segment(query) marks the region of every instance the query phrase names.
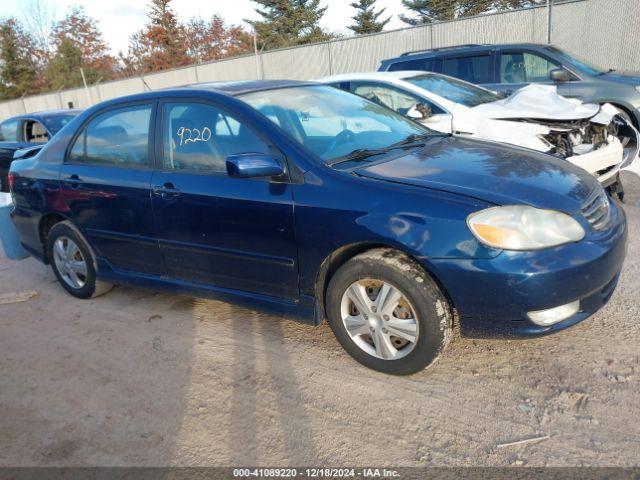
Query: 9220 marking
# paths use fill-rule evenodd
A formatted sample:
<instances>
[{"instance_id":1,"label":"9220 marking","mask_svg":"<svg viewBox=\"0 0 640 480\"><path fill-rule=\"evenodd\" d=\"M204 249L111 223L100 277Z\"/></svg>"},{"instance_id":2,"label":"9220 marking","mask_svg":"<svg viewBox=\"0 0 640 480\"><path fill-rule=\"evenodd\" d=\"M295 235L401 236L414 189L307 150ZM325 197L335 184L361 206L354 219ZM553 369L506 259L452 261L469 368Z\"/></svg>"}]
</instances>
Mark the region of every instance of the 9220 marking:
<instances>
[{"instance_id":1,"label":"9220 marking","mask_svg":"<svg viewBox=\"0 0 640 480\"><path fill-rule=\"evenodd\" d=\"M180 145L191 143L200 142L206 142L212 137L212 133L209 127L205 127L201 129L194 128L192 129L184 127L180 127L176 132L180 139ZM185 136L188 132L188 137L185 138Z\"/></svg>"}]
</instances>

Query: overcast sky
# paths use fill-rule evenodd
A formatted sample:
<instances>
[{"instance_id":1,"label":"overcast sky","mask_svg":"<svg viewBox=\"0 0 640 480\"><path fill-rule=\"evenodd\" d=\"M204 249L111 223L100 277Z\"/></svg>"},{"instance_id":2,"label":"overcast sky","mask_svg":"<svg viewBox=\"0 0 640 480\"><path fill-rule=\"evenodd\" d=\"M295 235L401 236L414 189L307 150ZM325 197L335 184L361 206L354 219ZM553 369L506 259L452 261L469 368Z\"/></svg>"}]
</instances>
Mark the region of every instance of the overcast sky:
<instances>
[{"instance_id":1,"label":"overcast sky","mask_svg":"<svg viewBox=\"0 0 640 480\"><path fill-rule=\"evenodd\" d=\"M127 50L129 36L143 26L146 20L147 0L39 0L55 13L57 19L62 18L71 5L83 5L88 14L97 19L106 41L109 43L114 53ZM241 24L245 18L256 19L254 8L256 4L248 0L172 0L172 6L180 20L185 21L194 16L209 17L215 13L219 14L229 23ZM347 34L351 31L346 29L354 13L349 0L322 0L323 4L329 7L322 20L322 26L331 31ZM0 17L16 16L23 19L25 15L25 9L33 0L0 0ZM386 14L394 16L385 29L401 28L403 24L396 16L404 11L400 0L377 0L378 8L386 7Z\"/></svg>"}]
</instances>

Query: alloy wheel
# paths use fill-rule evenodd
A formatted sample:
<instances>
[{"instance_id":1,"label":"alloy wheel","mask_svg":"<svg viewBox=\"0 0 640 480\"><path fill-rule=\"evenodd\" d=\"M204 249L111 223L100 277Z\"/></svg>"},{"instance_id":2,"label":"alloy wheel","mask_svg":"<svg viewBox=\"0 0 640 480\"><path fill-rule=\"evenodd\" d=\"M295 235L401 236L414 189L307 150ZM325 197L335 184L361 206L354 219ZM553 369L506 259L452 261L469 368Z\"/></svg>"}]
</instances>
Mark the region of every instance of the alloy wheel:
<instances>
[{"instance_id":1,"label":"alloy wheel","mask_svg":"<svg viewBox=\"0 0 640 480\"><path fill-rule=\"evenodd\" d=\"M73 289L80 289L84 287L87 281L88 274L86 261L78 245L71 239L65 236L61 236L55 240L53 248L53 257L55 264L57 270L64 282Z\"/></svg>"},{"instance_id":2,"label":"alloy wheel","mask_svg":"<svg viewBox=\"0 0 640 480\"><path fill-rule=\"evenodd\" d=\"M415 348L419 333L418 323L415 311L401 290L386 282L374 279L362 279L351 284L343 294L341 305L341 316L343 324L352 341L367 353L377 358L385 360L395 360L405 357Z\"/></svg>"}]
</instances>

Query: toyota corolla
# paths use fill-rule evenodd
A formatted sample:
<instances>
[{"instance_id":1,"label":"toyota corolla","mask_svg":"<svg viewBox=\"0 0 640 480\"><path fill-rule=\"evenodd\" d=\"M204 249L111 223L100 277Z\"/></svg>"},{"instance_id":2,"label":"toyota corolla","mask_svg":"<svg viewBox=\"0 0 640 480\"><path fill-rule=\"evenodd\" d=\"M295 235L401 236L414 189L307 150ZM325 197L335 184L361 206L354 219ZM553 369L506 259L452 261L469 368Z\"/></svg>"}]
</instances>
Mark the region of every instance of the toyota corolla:
<instances>
[{"instance_id":1,"label":"toyota corolla","mask_svg":"<svg viewBox=\"0 0 640 480\"><path fill-rule=\"evenodd\" d=\"M345 350L363 365L392 374L409 374L433 363L447 346L455 320L464 335L532 336L550 333L584 320L605 305L615 288L625 255L627 231L624 211L609 198L593 176L563 160L528 150L434 132L391 110L353 94L315 83L266 81L203 85L114 99L91 108L69 123L36 157L13 162L9 176L15 206L12 216L26 250L51 266L62 287L77 298L89 298L105 292L116 283L225 299L294 316L318 325L326 319Z\"/></svg>"}]
</instances>

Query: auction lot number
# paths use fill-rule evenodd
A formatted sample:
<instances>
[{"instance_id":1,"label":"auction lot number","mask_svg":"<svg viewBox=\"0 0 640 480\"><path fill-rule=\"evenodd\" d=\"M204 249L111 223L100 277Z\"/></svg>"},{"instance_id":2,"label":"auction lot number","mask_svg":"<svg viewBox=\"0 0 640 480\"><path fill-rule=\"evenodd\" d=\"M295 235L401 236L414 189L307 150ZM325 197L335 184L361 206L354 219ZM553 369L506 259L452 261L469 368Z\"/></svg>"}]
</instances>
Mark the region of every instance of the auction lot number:
<instances>
[{"instance_id":1,"label":"auction lot number","mask_svg":"<svg viewBox=\"0 0 640 480\"><path fill-rule=\"evenodd\" d=\"M359 469L351 468L306 468L302 469L290 468L238 468L233 470L233 476L241 478L257 477L272 478L292 478L296 477L307 478L391 478L399 476L398 471L384 469L370 468Z\"/></svg>"}]
</instances>

